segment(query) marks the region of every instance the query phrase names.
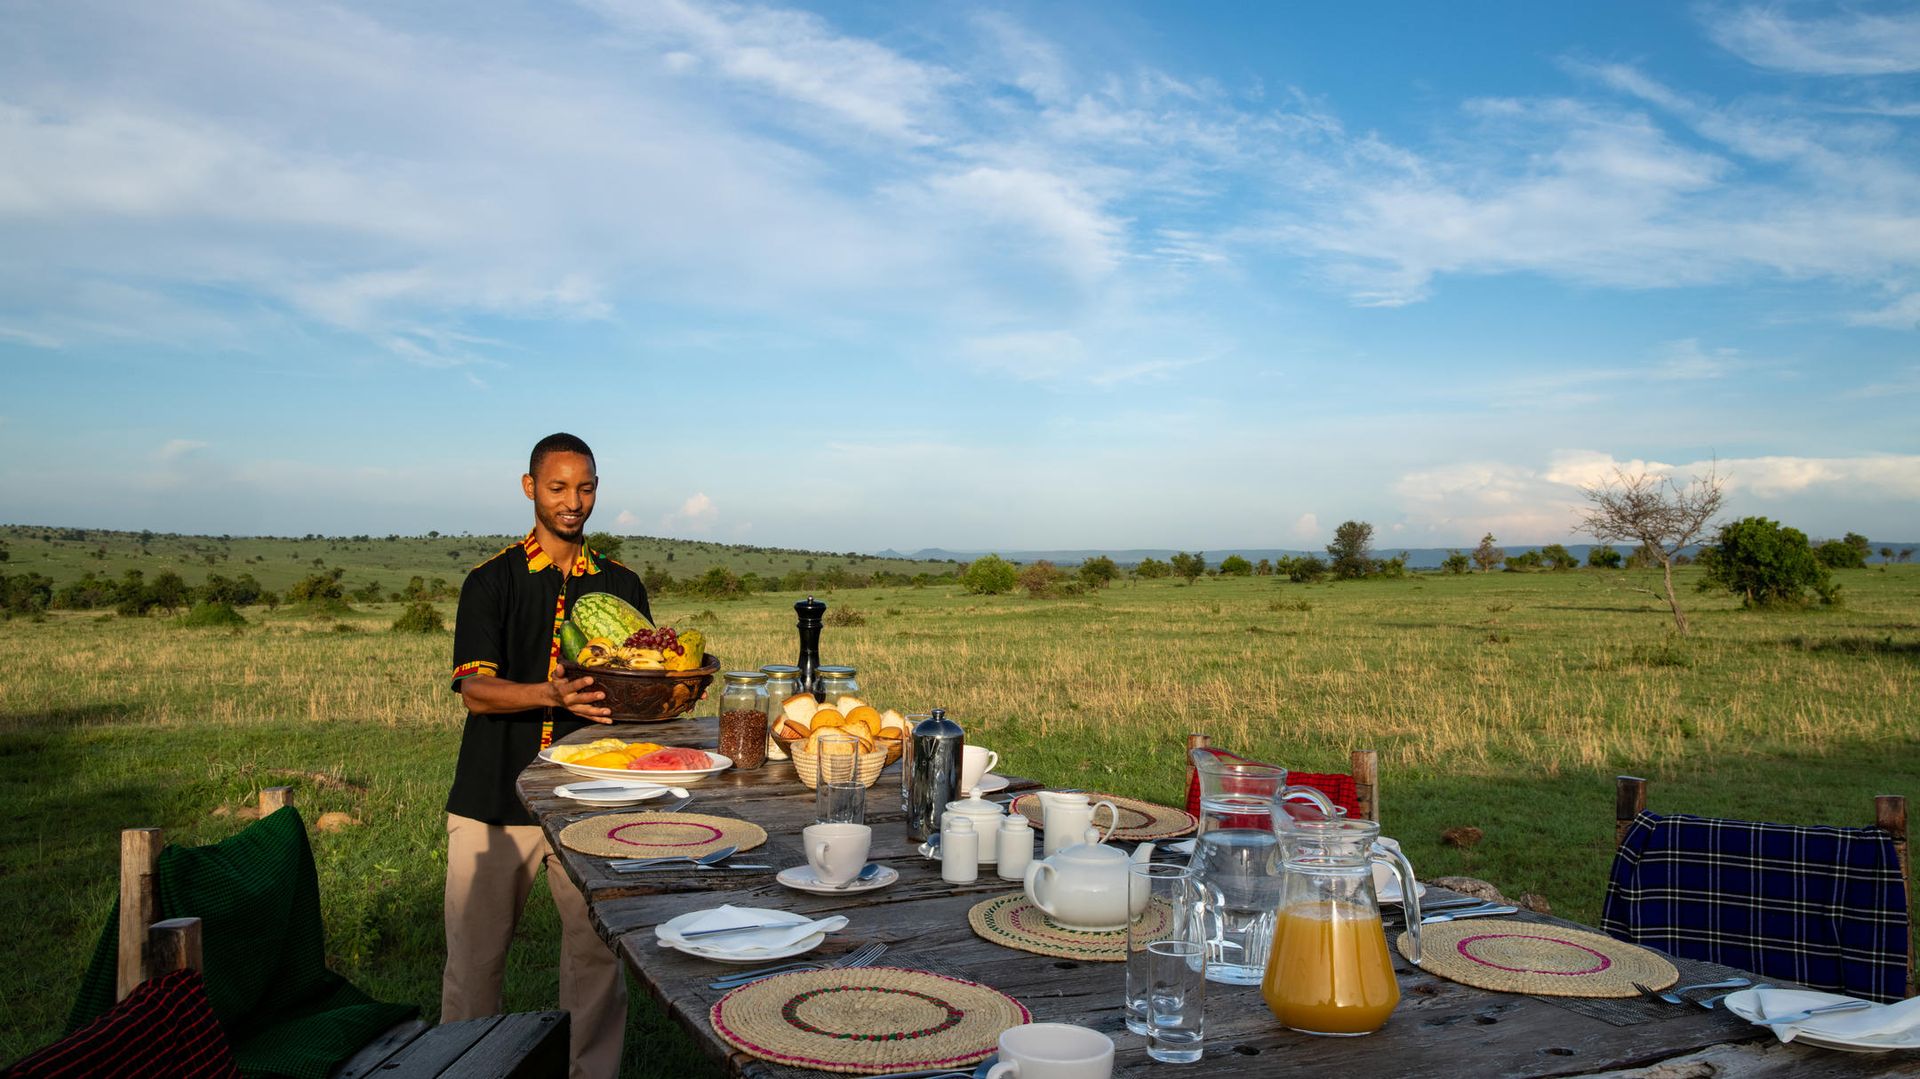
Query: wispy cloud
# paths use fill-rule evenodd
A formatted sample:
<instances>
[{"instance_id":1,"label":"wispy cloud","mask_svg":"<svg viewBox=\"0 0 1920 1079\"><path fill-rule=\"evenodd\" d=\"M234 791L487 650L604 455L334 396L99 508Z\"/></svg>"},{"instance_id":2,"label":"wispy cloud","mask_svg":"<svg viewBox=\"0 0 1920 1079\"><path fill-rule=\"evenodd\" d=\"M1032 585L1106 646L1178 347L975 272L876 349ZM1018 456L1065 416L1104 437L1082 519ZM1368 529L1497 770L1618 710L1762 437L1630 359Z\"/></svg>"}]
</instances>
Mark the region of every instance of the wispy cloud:
<instances>
[{"instance_id":1,"label":"wispy cloud","mask_svg":"<svg viewBox=\"0 0 1920 1079\"><path fill-rule=\"evenodd\" d=\"M1719 45L1757 67L1803 74L1838 76L1903 74L1920 71L1920 14L1910 9L1881 13L1844 10L1830 15L1798 17L1775 5L1708 9L1704 21L1708 31Z\"/></svg>"}]
</instances>

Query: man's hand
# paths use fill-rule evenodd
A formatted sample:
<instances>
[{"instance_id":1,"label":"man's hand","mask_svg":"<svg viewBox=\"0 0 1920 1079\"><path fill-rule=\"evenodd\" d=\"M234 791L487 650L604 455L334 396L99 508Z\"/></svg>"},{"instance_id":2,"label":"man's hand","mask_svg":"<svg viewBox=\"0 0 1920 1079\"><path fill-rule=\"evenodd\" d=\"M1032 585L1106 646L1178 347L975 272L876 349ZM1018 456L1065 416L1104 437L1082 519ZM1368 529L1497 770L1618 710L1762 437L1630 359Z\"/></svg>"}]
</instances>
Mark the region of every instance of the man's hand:
<instances>
[{"instance_id":1,"label":"man's hand","mask_svg":"<svg viewBox=\"0 0 1920 1079\"><path fill-rule=\"evenodd\" d=\"M474 675L461 682L461 694L468 709L475 714L494 714L518 712L551 707L562 708L582 718L607 725L612 722L610 709L594 705L605 697L604 691L592 688L592 677L536 683L518 683L490 675Z\"/></svg>"},{"instance_id":2,"label":"man's hand","mask_svg":"<svg viewBox=\"0 0 1920 1079\"><path fill-rule=\"evenodd\" d=\"M592 721L605 724L611 724L611 710L604 707L597 707L592 703L605 699L605 691L591 688L594 680L589 676L583 676L577 679L561 679L548 682L553 697L552 704Z\"/></svg>"}]
</instances>

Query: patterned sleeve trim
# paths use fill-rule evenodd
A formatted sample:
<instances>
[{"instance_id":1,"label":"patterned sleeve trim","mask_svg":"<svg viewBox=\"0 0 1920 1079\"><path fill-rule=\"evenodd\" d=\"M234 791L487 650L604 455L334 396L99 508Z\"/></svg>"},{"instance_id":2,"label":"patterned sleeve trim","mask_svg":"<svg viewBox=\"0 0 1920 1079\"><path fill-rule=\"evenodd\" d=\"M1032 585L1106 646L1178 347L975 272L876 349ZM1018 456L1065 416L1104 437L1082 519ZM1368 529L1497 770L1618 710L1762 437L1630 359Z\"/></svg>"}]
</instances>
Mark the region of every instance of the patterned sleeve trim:
<instances>
[{"instance_id":1,"label":"patterned sleeve trim","mask_svg":"<svg viewBox=\"0 0 1920 1079\"><path fill-rule=\"evenodd\" d=\"M492 676L497 674L498 665L492 662L484 661L473 661L456 666L453 673L453 677L455 681L475 675L485 675Z\"/></svg>"}]
</instances>

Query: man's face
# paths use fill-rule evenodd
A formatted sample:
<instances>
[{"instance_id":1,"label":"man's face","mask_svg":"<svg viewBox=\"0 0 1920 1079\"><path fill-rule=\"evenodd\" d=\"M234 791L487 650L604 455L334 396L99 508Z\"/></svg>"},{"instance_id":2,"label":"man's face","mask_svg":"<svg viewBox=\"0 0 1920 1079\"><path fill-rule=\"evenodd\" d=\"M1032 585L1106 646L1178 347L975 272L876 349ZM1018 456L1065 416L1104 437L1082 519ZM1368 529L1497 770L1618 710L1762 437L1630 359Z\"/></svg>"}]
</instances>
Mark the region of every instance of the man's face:
<instances>
[{"instance_id":1,"label":"man's face","mask_svg":"<svg viewBox=\"0 0 1920 1079\"><path fill-rule=\"evenodd\" d=\"M593 458L578 453L557 452L548 454L539 462L538 475L523 475L523 490L535 504L536 520L554 535L569 542L579 541L594 505L597 479Z\"/></svg>"}]
</instances>

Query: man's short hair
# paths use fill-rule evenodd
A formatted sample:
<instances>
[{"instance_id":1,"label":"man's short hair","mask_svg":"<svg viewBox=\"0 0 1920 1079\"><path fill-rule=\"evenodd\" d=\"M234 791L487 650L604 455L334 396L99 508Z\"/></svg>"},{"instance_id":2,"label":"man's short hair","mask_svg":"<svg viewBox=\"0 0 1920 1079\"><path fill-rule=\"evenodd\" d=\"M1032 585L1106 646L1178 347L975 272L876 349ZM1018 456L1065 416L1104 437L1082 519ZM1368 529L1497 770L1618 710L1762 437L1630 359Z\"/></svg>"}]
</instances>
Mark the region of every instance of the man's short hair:
<instances>
[{"instance_id":1,"label":"man's short hair","mask_svg":"<svg viewBox=\"0 0 1920 1079\"><path fill-rule=\"evenodd\" d=\"M589 446L581 439L569 433L559 432L545 437L535 444L530 455L528 474L537 476L539 466L548 455L555 453L576 453L588 457L591 461L594 456Z\"/></svg>"}]
</instances>

